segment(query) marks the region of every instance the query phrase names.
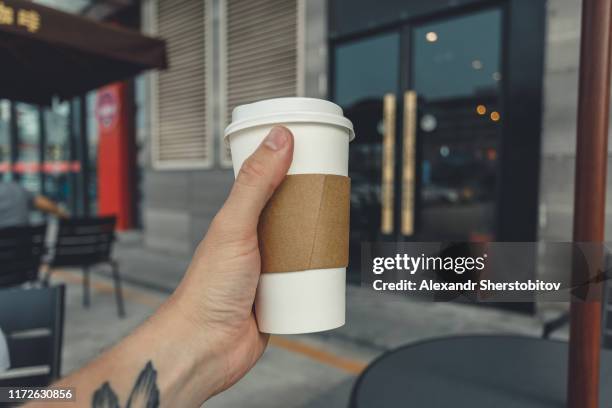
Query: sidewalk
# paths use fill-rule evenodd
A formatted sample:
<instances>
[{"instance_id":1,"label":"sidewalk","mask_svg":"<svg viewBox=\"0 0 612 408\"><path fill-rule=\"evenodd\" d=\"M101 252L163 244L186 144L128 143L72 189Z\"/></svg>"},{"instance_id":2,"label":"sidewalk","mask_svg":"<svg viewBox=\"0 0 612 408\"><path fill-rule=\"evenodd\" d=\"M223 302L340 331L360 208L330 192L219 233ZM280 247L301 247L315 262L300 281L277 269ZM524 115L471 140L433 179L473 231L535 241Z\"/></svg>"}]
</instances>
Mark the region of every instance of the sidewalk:
<instances>
[{"instance_id":1,"label":"sidewalk","mask_svg":"<svg viewBox=\"0 0 612 408\"><path fill-rule=\"evenodd\" d=\"M351 285L347 290L347 325L331 332L294 336L273 336L266 352L254 369L238 384L226 392L212 399L206 406L216 408L252 407L273 408L323 408L346 407L354 379L372 360L385 351L412 342L429 338L459 334L503 333L539 336L542 326L541 318L516 314L495 309L450 303L426 303L394 295L385 295ZM81 278L79 273L63 272L54 278L67 282L67 310L64 349L64 373L79 367L124 336L151 314L164 300L180 280L189 260L184 258L145 249L133 236L120 238L115 255L120 263L120 269L125 281L127 319L117 318L111 283L103 270L94 275L91 310L81 307ZM562 339L568 335L566 330L556 334Z\"/></svg>"},{"instance_id":2,"label":"sidewalk","mask_svg":"<svg viewBox=\"0 0 612 408\"><path fill-rule=\"evenodd\" d=\"M557 310L564 310L558 305L552 305L550 315L545 311L535 316L528 316L493 308L481 307L456 303L438 303L424 302L398 295L378 293L355 285L349 285L347 289L347 324L342 328L331 332L314 335L319 338L329 338L340 339L381 351L426 338L458 334L497 333L506 333L539 336L542 329L543 319L556 316ZM137 285L169 293L177 286L190 261L188 256L178 256L148 249L141 244L136 235L121 236L114 254L120 263L122 276L128 281ZM555 335L561 339L567 336L567 330L561 330Z\"/></svg>"}]
</instances>

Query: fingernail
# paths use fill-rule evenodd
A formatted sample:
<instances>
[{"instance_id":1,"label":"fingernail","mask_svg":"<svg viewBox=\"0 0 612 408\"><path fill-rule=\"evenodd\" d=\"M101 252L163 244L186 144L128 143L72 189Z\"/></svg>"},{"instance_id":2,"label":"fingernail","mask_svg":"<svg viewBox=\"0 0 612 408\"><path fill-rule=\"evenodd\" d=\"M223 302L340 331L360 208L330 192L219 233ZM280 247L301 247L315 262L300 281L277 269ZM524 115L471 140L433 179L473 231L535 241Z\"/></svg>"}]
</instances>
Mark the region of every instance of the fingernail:
<instances>
[{"instance_id":1,"label":"fingernail","mask_svg":"<svg viewBox=\"0 0 612 408\"><path fill-rule=\"evenodd\" d=\"M263 144L272 150L277 151L284 147L287 142L287 131L281 127L275 125L271 130L264 140Z\"/></svg>"}]
</instances>

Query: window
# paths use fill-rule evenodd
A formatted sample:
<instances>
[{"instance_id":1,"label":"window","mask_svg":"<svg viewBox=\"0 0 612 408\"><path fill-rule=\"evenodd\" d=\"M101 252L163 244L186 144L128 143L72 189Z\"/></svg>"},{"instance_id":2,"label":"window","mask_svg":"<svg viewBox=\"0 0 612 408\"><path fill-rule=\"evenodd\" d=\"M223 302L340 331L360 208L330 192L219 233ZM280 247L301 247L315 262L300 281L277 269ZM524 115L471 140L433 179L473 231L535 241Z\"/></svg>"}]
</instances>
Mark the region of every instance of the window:
<instances>
[{"instance_id":1,"label":"window","mask_svg":"<svg viewBox=\"0 0 612 408\"><path fill-rule=\"evenodd\" d=\"M231 0L222 2L221 11L221 65L220 69L222 89L221 93L222 101L220 120L223 129L231 120L231 113L236 106L264 99L298 95L299 57L300 41L298 37L301 29L303 0ZM231 167L230 151L220 142L221 164L227 167Z\"/></svg>"},{"instance_id":2,"label":"window","mask_svg":"<svg viewBox=\"0 0 612 408\"><path fill-rule=\"evenodd\" d=\"M152 153L154 168L203 168L212 166L212 141L207 102L208 83L207 78L210 58L206 58L210 50L206 40L211 34L210 26L207 22L210 16L208 12L210 1L172 0L158 0L153 15L156 34L166 40L169 60L169 69L155 74L152 98L154 102L152 119L156 121L152 127L154 132Z\"/></svg>"}]
</instances>

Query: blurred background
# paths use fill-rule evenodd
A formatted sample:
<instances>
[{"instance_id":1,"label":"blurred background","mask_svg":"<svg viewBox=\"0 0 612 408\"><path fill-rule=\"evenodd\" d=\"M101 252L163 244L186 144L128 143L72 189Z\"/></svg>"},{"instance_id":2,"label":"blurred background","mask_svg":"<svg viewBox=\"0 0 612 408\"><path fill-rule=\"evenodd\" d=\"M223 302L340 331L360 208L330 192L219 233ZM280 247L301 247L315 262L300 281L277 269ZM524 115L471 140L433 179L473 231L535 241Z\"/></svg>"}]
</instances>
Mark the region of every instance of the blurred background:
<instances>
[{"instance_id":1,"label":"blurred background","mask_svg":"<svg viewBox=\"0 0 612 408\"><path fill-rule=\"evenodd\" d=\"M6 100L0 100L0 177L58 201L74 216L116 215L118 236L113 252L123 279L127 318L116 319L108 271L94 270L90 309L80 307L82 275L65 267L52 278L67 284L63 373L78 367L140 323L176 287L195 248L228 193L234 177L229 152L221 139L235 106L262 99L287 96L303 96L328 99L340 105L355 126L356 138L350 145L351 209L351 246L346 327L326 333L274 338L260 365L232 390L210 401L210 407L346 407L356 378L375 357L397 347L438 336L506 333L539 337L546 323L565 314L565 304L501 303L491 306L450 303L420 303L417 299L374 293L360 287L360 243L390 241L571 241L581 1L569 0L219 0L37 0L39 4L161 38L166 41L168 69L152 71L69 100L56 99L46 107ZM535 280L548 266L536 262L532 275ZM567 327L561 325L553 337L567 339ZM124 160L109 160L108 151L120 151ZM43 222L43 215L33 214L32 223Z\"/></svg>"}]
</instances>

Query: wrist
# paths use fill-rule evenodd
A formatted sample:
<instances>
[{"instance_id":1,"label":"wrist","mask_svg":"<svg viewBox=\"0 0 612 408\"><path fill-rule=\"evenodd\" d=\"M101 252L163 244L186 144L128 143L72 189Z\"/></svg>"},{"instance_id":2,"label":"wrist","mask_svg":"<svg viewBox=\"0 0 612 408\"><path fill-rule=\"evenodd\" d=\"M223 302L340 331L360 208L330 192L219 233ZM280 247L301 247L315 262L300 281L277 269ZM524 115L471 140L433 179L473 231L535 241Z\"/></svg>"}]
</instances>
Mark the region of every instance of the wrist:
<instances>
[{"instance_id":1,"label":"wrist","mask_svg":"<svg viewBox=\"0 0 612 408\"><path fill-rule=\"evenodd\" d=\"M166 337L163 347L169 347L173 349L173 355L176 365L174 381L181 390L181 394L194 396L200 404L222 390L224 386L226 369L222 356L216 348L206 329L196 322L182 309L182 305L172 298L155 314L154 319L161 322L162 326L154 331Z\"/></svg>"}]
</instances>

